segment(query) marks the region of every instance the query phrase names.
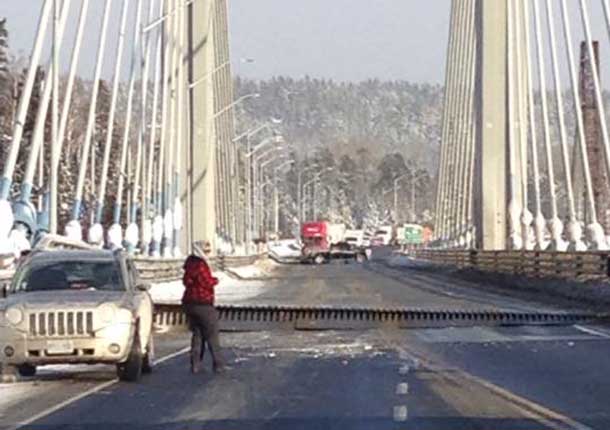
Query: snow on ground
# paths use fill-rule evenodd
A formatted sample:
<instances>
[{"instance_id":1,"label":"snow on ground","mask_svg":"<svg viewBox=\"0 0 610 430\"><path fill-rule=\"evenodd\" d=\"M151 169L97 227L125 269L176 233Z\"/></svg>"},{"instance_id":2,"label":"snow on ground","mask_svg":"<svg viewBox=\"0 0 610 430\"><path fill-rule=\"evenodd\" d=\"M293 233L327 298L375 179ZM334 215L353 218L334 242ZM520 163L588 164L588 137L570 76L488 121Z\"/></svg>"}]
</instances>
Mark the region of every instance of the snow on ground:
<instances>
[{"instance_id":1,"label":"snow on ground","mask_svg":"<svg viewBox=\"0 0 610 430\"><path fill-rule=\"evenodd\" d=\"M264 292L266 288L266 283L261 280L246 280L236 279L223 272L217 271L213 273L219 280L218 284L215 291L217 304L231 304L246 299L258 296ZM184 289L181 279L176 281L153 284L150 293L155 303L167 303L171 304L180 302ZM259 278L268 276L268 274L255 266L246 266L238 273L249 274L255 274L255 276L247 276Z\"/></svg>"},{"instance_id":2,"label":"snow on ground","mask_svg":"<svg viewBox=\"0 0 610 430\"><path fill-rule=\"evenodd\" d=\"M301 255L301 245L297 240L293 239L288 239L274 242L269 245L269 255L273 258L278 260L291 259L298 259Z\"/></svg>"},{"instance_id":3,"label":"snow on ground","mask_svg":"<svg viewBox=\"0 0 610 430\"><path fill-rule=\"evenodd\" d=\"M267 272L260 267L256 265L248 265L248 266L229 268L228 270L233 274L240 278L245 279L259 278L263 278L268 276Z\"/></svg>"},{"instance_id":4,"label":"snow on ground","mask_svg":"<svg viewBox=\"0 0 610 430\"><path fill-rule=\"evenodd\" d=\"M11 383L5 384L0 382L0 419L4 416L6 411L13 406L35 395L38 389L34 383L18 383L20 384Z\"/></svg>"},{"instance_id":5,"label":"snow on ground","mask_svg":"<svg viewBox=\"0 0 610 430\"><path fill-rule=\"evenodd\" d=\"M388 263L391 266L401 267L408 268L423 268L430 267L432 263L426 262L428 261L419 260L407 255L396 253L389 258Z\"/></svg>"}]
</instances>

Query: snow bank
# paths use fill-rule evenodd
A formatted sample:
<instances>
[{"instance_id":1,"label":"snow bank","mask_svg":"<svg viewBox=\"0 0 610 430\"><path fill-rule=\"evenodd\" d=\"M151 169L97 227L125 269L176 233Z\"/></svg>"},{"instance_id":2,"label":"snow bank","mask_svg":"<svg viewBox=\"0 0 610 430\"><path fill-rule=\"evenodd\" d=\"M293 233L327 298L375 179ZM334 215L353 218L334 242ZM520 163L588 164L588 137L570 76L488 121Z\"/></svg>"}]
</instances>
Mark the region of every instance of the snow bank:
<instances>
[{"instance_id":1,"label":"snow bank","mask_svg":"<svg viewBox=\"0 0 610 430\"><path fill-rule=\"evenodd\" d=\"M240 278L246 279L257 278L263 278L268 276L268 273L260 267L256 265L248 265L248 266L229 268L228 270L233 274Z\"/></svg>"},{"instance_id":2,"label":"snow bank","mask_svg":"<svg viewBox=\"0 0 610 430\"><path fill-rule=\"evenodd\" d=\"M235 279L222 272L214 272L214 275L219 279L219 283L216 288L216 304L229 304L234 303L260 295L265 291L265 283L261 281L241 280ZM181 279L176 281L153 284L150 291L152 298L155 303L171 304L180 303L184 289Z\"/></svg>"},{"instance_id":3,"label":"snow bank","mask_svg":"<svg viewBox=\"0 0 610 430\"><path fill-rule=\"evenodd\" d=\"M297 240L293 239L288 239L274 242L269 244L269 255L273 258L280 260L287 259L298 259L301 255L301 245Z\"/></svg>"}]
</instances>

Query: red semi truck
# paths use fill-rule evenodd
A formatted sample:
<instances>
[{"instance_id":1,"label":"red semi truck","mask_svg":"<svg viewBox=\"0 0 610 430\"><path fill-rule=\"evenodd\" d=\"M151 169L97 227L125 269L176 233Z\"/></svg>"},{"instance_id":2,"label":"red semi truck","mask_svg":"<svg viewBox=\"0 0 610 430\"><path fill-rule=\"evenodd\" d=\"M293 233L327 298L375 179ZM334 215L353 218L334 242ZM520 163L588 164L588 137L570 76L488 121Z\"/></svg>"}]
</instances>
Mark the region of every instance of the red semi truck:
<instances>
[{"instance_id":1,"label":"red semi truck","mask_svg":"<svg viewBox=\"0 0 610 430\"><path fill-rule=\"evenodd\" d=\"M363 262L367 260L367 255L363 247L356 247L344 241L345 226L341 224L333 224L323 221L303 223L301 229L302 251L302 261L317 264L321 264L332 259L355 259L359 262Z\"/></svg>"}]
</instances>

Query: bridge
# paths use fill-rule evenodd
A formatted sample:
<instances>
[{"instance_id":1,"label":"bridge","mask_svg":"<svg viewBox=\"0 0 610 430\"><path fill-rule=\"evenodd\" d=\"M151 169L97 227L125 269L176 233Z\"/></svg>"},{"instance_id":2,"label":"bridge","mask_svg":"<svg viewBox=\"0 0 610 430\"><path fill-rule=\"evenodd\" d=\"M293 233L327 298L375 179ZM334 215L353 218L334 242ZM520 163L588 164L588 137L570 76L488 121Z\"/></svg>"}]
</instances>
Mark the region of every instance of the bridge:
<instances>
[{"instance_id":1,"label":"bridge","mask_svg":"<svg viewBox=\"0 0 610 430\"><path fill-rule=\"evenodd\" d=\"M236 133L235 107L259 95L249 94L233 99L226 2L169 0L158 3L134 0L135 13L129 14L130 2L105 2L96 52L80 52L89 10L88 1L80 4L44 2L15 118L10 146L3 170L0 204L3 222L1 240L4 249L26 247L46 232L65 234L70 237L147 254L168 256L184 254L193 240L208 241L218 248L252 252L252 240L264 233L258 203L269 197L264 185L276 183L269 166L277 165L282 137L268 124ZM606 37L604 29L592 28L589 2L514 2L463 1L452 2L434 226L434 247L451 248L575 251L608 249L610 147L596 37ZM62 186L61 161L78 66L85 56L95 56L96 65L89 94L91 99L78 172L70 172L78 178L64 205L72 207L69 216L59 214L57 189ZM30 108L34 82L40 67L46 77L37 109L29 154L22 154L24 124ZM114 71L108 112L100 112L97 105L102 69L110 65ZM80 9L72 52L66 53L64 32L71 9ZM117 99L124 74L128 74L126 111L117 118ZM59 88L59 59L70 56L70 67L65 88ZM101 169L92 150L95 133L103 133ZM53 160L49 169L36 172L46 147ZM116 182L109 177L110 157L120 159ZM15 169L19 156L25 157L25 173L17 182ZM96 131L96 117L108 114L108 129ZM113 8L121 11L120 23L108 23ZM116 46L107 46L111 32L119 33ZM123 123L122 136L114 136L114 122ZM42 58L45 42L53 46L48 59ZM46 116L50 116L51 134L45 132ZM608 20L608 3L602 1L603 11Z\"/></svg>"},{"instance_id":2,"label":"bridge","mask_svg":"<svg viewBox=\"0 0 610 430\"><path fill-rule=\"evenodd\" d=\"M53 402L54 387L34 388L36 399L22 410L0 400L0 424L12 429L41 424L54 428L64 425L181 426L208 424L261 428L270 422L280 428L389 428L403 422L424 428L608 428L607 385L600 382L608 368L608 277L610 273L610 139L601 47L610 42L610 0L451 0L432 237L424 246L401 249L376 248L366 264L310 266L270 263L261 252L260 242L318 216L341 193L319 186L332 169L289 156L288 143L273 120L245 128L235 112L262 95L254 92L236 96L229 47L228 0L103 0L103 15L91 16L91 0L43 0L0 179L0 254L14 256L58 235L100 248L123 249L134 257L142 276L155 285L155 327L161 329L158 365L172 385L163 389L156 374L145 393L112 380L92 382L77 372L75 387L69 388L53 368L42 379L59 387L61 403ZM211 243L214 267L237 292L223 291L218 309L239 381L217 380L199 386L182 374L178 358L189 350L186 321L174 296L181 292L182 259L196 240ZM403 181L411 187L410 209L417 220L414 188L419 179L415 171L390 178L394 187L381 191L381 204L390 219L398 220L398 188ZM88 99L77 159L69 159L66 146L70 115L77 94ZM296 194L279 192L289 165L296 174ZM96 32L96 50L83 50L84 33ZM78 76L84 58L95 60L92 76ZM109 87L103 82L103 70L113 70ZM202 412L194 398L212 403ZM108 379L107 370L99 370L95 378ZM26 401L29 394L15 393L16 400ZM74 28L74 40L68 40L66 28ZM390 204L383 197L393 192ZM94 19L99 27L86 27Z\"/></svg>"}]
</instances>

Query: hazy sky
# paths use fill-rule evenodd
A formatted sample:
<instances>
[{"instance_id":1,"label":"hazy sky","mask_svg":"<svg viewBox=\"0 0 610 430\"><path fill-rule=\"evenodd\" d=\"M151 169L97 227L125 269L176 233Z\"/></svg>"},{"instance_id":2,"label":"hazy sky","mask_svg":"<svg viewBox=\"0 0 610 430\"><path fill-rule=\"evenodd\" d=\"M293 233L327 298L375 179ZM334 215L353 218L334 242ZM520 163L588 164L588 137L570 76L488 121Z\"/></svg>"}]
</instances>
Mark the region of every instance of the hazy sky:
<instances>
[{"instance_id":1,"label":"hazy sky","mask_svg":"<svg viewBox=\"0 0 610 430\"><path fill-rule=\"evenodd\" d=\"M263 79L278 74L297 76L306 75L344 80L360 80L376 77L384 79L404 79L423 82L441 82L443 77L450 0L229 0L230 16L230 38L234 70L239 74ZM13 50L29 54L33 40L38 15L42 0L0 0L0 17L9 17L10 42ZM103 6L102 0L91 0L92 11L88 26L92 30L83 45L92 54L96 47L96 37ZM89 55L81 69L82 75L91 75L94 62L93 55ZM120 18L116 0L113 20L116 26ZM254 59L255 63L243 63L238 60L246 57ZM77 8L73 7L71 22L76 23ZM111 66L106 66L105 76L111 75ZM113 37L108 46L113 47L116 43ZM79 0L73 0L72 4L79 4Z\"/></svg>"},{"instance_id":2,"label":"hazy sky","mask_svg":"<svg viewBox=\"0 0 610 430\"><path fill-rule=\"evenodd\" d=\"M229 0L231 24L231 45L236 70L243 75L257 77L284 74L295 76L309 75L329 77L339 80L361 80L373 77L419 81L441 81L444 75L444 60L449 22L450 0ZM239 64L237 60L243 57L255 58L255 63Z\"/></svg>"},{"instance_id":3,"label":"hazy sky","mask_svg":"<svg viewBox=\"0 0 610 430\"><path fill-rule=\"evenodd\" d=\"M370 78L391 79L403 79L418 82L443 82L450 7L450 0L228 0L231 48L234 70L239 74L256 78L267 78L274 75L311 76L356 81ZM0 0L0 16L8 19L12 49L26 55L30 52L42 0ZM83 57L80 75L91 78L103 5L103 0L92 0L84 45L87 55ZM610 47L600 1L589 3L595 39L601 40L602 80L609 86ZM578 2L574 0L567 3L572 23L574 48L577 53L578 43L583 37ZM568 84L562 28L559 10L560 1L554 1L559 53L561 57L562 83ZM109 53L116 49L116 38L121 0L115 0L110 30ZM71 25L67 32L68 50L64 50L63 62L66 67L77 20L78 8L72 6ZM112 74L112 63L105 61L104 77L109 78ZM546 61L549 62L548 37L545 30L544 41ZM130 11L133 17L136 2L132 0ZM253 58L254 62L240 62L240 58ZM547 78L551 84L550 68L547 63ZM125 77L129 67L125 65L122 70ZM73 5L79 5L82 0L72 0ZM542 26L546 28L543 8Z\"/></svg>"}]
</instances>

